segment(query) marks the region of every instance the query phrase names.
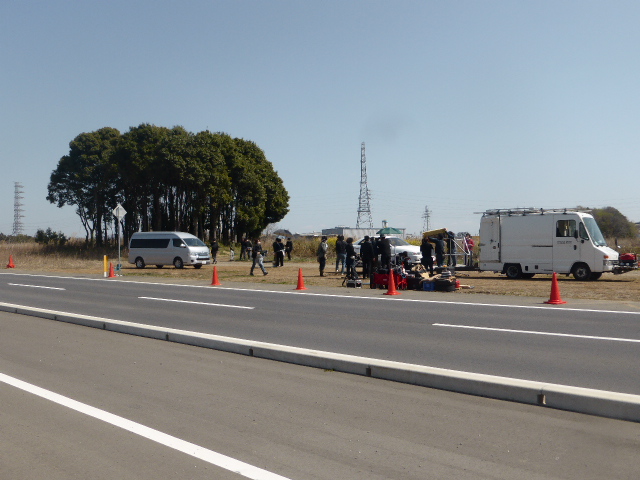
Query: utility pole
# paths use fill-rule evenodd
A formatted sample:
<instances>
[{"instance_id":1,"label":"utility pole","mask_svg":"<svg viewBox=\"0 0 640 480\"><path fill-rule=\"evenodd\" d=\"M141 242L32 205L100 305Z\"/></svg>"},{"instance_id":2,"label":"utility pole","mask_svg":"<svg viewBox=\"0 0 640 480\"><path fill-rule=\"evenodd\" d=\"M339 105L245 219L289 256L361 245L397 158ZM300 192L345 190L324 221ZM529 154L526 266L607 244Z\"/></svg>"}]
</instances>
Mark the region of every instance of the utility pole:
<instances>
[{"instance_id":1,"label":"utility pole","mask_svg":"<svg viewBox=\"0 0 640 480\"><path fill-rule=\"evenodd\" d=\"M370 196L367 183L365 143L363 141L361 147L361 174L360 187L358 213L356 225L356 228L373 228L373 224L370 206Z\"/></svg>"},{"instance_id":2,"label":"utility pole","mask_svg":"<svg viewBox=\"0 0 640 480\"><path fill-rule=\"evenodd\" d=\"M14 218L12 234L14 236L20 235L23 233L23 229L22 218L24 218L21 200L23 199L22 195L24 192L22 191L23 185L18 182L14 182Z\"/></svg>"},{"instance_id":3,"label":"utility pole","mask_svg":"<svg viewBox=\"0 0 640 480\"><path fill-rule=\"evenodd\" d=\"M427 205L425 208L424 212L422 216L423 220L423 232L425 231L429 231L431 230L430 217L431 213Z\"/></svg>"}]
</instances>

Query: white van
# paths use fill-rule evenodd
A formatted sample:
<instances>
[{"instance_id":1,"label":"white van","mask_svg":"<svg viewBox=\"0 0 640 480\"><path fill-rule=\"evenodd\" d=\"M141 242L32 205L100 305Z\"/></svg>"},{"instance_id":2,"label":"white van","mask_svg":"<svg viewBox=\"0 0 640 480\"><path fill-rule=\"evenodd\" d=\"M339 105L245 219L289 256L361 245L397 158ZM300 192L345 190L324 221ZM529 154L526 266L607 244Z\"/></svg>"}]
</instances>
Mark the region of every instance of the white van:
<instances>
[{"instance_id":1,"label":"white van","mask_svg":"<svg viewBox=\"0 0 640 480\"><path fill-rule=\"evenodd\" d=\"M608 246L593 216L588 213L574 209L563 209L551 210L518 208L505 210L489 210L483 213L480 225L480 242L479 269L504 273L510 278L532 278L536 273L545 274L555 273L572 275L579 280L596 280L605 272L621 273L625 272L618 265L618 253Z\"/></svg>"},{"instance_id":2,"label":"white van","mask_svg":"<svg viewBox=\"0 0 640 480\"><path fill-rule=\"evenodd\" d=\"M411 263L419 264L422 257L420 247L409 243L405 240L399 237L386 235L385 237L388 239L391 247L391 253L392 257L399 255L406 251L410 257ZM355 252L359 257L362 243L364 243L364 238L353 244ZM372 242L376 241L378 237L371 237Z\"/></svg>"},{"instance_id":3,"label":"white van","mask_svg":"<svg viewBox=\"0 0 640 480\"><path fill-rule=\"evenodd\" d=\"M163 232L135 232L130 239L128 261L140 269L144 268L147 264L154 265L158 268L173 264L176 268L180 269L187 265L193 265L196 269L211 263L210 251L206 244L196 237L188 233L182 232Z\"/></svg>"}]
</instances>

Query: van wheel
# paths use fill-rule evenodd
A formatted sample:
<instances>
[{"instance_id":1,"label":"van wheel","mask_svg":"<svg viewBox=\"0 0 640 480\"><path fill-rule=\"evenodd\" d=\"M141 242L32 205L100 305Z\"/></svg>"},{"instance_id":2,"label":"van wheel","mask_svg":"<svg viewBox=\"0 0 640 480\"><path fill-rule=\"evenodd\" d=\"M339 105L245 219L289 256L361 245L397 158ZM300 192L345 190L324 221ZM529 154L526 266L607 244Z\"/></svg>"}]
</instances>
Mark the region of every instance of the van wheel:
<instances>
[{"instance_id":1,"label":"van wheel","mask_svg":"<svg viewBox=\"0 0 640 480\"><path fill-rule=\"evenodd\" d=\"M195 264L194 267L196 269L200 269L202 266L202 264Z\"/></svg>"},{"instance_id":2,"label":"van wheel","mask_svg":"<svg viewBox=\"0 0 640 480\"><path fill-rule=\"evenodd\" d=\"M135 264L136 268L141 269L145 268L145 263L142 257L137 257L135 260Z\"/></svg>"},{"instance_id":3,"label":"van wheel","mask_svg":"<svg viewBox=\"0 0 640 480\"><path fill-rule=\"evenodd\" d=\"M591 271L587 264L580 263L573 267L573 275L576 280L583 281L591 280Z\"/></svg>"},{"instance_id":4,"label":"van wheel","mask_svg":"<svg viewBox=\"0 0 640 480\"><path fill-rule=\"evenodd\" d=\"M597 280L602 276L602 272L592 272L590 275L590 280L594 280L593 281Z\"/></svg>"},{"instance_id":5,"label":"van wheel","mask_svg":"<svg viewBox=\"0 0 640 480\"><path fill-rule=\"evenodd\" d=\"M521 276L524 279L530 279L534 277L535 273L525 273L523 272Z\"/></svg>"},{"instance_id":6,"label":"van wheel","mask_svg":"<svg viewBox=\"0 0 640 480\"><path fill-rule=\"evenodd\" d=\"M522 277L522 272L521 268L519 264L509 264L505 269L505 273L508 278L513 279L518 279Z\"/></svg>"},{"instance_id":7,"label":"van wheel","mask_svg":"<svg viewBox=\"0 0 640 480\"><path fill-rule=\"evenodd\" d=\"M156 265L156 268L160 269L163 268L164 265Z\"/></svg>"},{"instance_id":8,"label":"van wheel","mask_svg":"<svg viewBox=\"0 0 640 480\"><path fill-rule=\"evenodd\" d=\"M182 269L184 266L183 260L179 257L176 257L173 262L174 267L177 269Z\"/></svg>"}]
</instances>

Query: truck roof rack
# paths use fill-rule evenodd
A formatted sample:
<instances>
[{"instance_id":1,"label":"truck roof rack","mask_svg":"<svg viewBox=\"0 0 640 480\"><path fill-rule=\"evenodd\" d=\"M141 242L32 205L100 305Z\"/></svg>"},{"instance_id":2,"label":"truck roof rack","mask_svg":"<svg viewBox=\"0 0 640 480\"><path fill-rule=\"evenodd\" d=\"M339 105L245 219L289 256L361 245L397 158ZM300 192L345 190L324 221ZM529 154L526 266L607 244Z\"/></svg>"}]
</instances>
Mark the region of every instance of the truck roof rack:
<instances>
[{"instance_id":1,"label":"truck roof rack","mask_svg":"<svg viewBox=\"0 0 640 480\"><path fill-rule=\"evenodd\" d=\"M538 214L543 215L546 213L556 213L579 212L590 212L591 209L578 207L574 208L546 209L540 208L519 208L499 209L489 209L484 212L474 212L477 214L482 214L483 216L498 215L498 216L503 215L510 216L519 215Z\"/></svg>"}]
</instances>

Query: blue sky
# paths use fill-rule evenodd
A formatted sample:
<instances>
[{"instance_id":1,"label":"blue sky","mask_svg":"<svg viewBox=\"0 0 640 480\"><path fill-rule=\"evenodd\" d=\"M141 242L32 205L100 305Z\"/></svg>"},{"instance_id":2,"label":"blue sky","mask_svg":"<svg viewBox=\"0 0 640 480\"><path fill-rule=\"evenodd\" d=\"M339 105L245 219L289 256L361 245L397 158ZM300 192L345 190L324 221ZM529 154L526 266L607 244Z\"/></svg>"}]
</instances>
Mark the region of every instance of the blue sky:
<instances>
[{"instance_id":1,"label":"blue sky","mask_svg":"<svg viewBox=\"0 0 640 480\"><path fill-rule=\"evenodd\" d=\"M23 183L24 233L48 227L71 236L85 236L73 206L59 209L46 201L48 179L75 136L107 126L124 131L143 122L168 127L180 124L190 131L220 131L256 142L274 165L291 196L290 212L277 226L296 232L310 232L339 225L356 226L358 204L361 142L366 142L367 170L374 227L383 221L416 233L422 229L425 206L431 211L431 227L478 233L479 212L491 208L534 207L615 206L632 221L640 221L639 175L640 129L640 1L318 1L72 1L5 1L0 4L0 107L0 162L2 166L0 232L11 234L13 222L14 180Z\"/></svg>"}]
</instances>

